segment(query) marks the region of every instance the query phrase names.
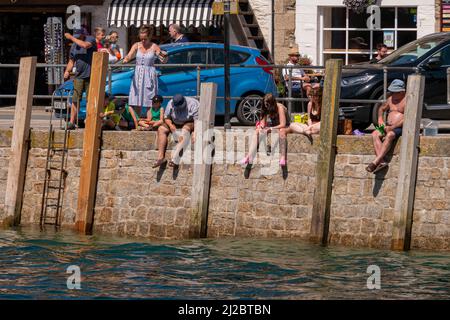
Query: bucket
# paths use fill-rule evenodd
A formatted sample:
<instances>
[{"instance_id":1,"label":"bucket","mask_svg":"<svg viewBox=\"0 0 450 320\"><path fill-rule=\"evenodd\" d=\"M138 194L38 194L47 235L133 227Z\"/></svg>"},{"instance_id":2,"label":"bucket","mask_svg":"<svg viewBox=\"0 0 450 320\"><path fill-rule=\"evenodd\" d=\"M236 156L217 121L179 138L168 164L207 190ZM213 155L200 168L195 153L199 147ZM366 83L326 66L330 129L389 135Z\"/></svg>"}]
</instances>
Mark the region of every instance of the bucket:
<instances>
[{"instance_id":1,"label":"bucket","mask_svg":"<svg viewBox=\"0 0 450 320\"><path fill-rule=\"evenodd\" d=\"M423 127L423 135L426 136L434 136L438 135L439 122L437 121L428 120L424 120L422 121Z\"/></svg>"}]
</instances>

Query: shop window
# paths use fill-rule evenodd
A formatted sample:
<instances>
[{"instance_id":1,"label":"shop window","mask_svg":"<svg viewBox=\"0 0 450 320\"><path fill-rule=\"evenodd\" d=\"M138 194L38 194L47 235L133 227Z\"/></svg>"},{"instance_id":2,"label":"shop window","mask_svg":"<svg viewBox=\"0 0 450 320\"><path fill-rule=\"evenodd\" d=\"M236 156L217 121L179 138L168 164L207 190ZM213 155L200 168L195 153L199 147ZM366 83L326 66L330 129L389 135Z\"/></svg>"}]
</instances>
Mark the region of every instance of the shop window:
<instances>
[{"instance_id":1,"label":"shop window","mask_svg":"<svg viewBox=\"0 0 450 320\"><path fill-rule=\"evenodd\" d=\"M417 7L381 7L381 14L382 16L380 29L372 30L367 27L367 19L370 17L368 13L357 14L346 8L340 7L320 7L321 20L321 31L322 35L321 40L322 56L321 63L333 56L337 55L342 58L346 64L371 60L376 53L376 48L379 43L383 43L387 45L389 50L393 51L406 44L417 39Z\"/></svg>"}]
</instances>

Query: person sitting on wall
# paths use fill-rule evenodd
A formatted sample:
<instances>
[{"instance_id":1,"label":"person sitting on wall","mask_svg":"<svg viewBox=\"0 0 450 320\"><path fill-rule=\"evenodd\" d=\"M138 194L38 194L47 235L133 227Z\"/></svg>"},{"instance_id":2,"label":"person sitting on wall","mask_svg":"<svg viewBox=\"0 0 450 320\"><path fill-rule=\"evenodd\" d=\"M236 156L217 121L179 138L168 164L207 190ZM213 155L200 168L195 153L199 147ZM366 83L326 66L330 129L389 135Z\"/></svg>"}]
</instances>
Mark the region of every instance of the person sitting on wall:
<instances>
[{"instance_id":1,"label":"person sitting on wall","mask_svg":"<svg viewBox=\"0 0 450 320\"><path fill-rule=\"evenodd\" d=\"M127 103L123 109L121 111L120 116L121 114L121 119L119 123L119 127L124 130L137 130L139 127L139 123L140 119L139 116L132 106L131 106Z\"/></svg>"},{"instance_id":2,"label":"person sitting on wall","mask_svg":"<svg viewBox=\"0 0 450 320\"><path fill-rule=\"evenodd\" d=\"M152 98L152 106L147 113L147 118L141 119L139 122L139 126L145 129L150 130L157 130L164 122L164 108L161 106L163 101L163 97L159 95L157 95Z\"/></svg>"},{"instance_id":3,"label":"person sitting on wall","mask_svg":"<svg viewBox=\"0 0 450 320\"><path fill-rule=\"evenodd\" d=\"M281 153L279 164L282 167L286 166L286 155L287 151L286 134L286 130L290 125L290 116L286 107L282 104L276 101L276 99L271 92L264 96L262 105L260 121L256 122L256 131L250 142L249 151L246 157L241 161L241 165L247 165L252 164L257 151L259 138L262 133L266 134L277 130L279 134L279 142Z\"/></svg>"},{"instance_id":4,"label":"person sitting on wall","mask_svg":"<svg viewBox=\"0 0 450 320\"><path fill-rule=\"evenodd\" d=\"M376 130L372 133L373 141L376 157L374 161L369 164L366 168L367 172L375 173L389 166L384 158L391 148L395 139L402 135L402 129L404 118L404 114L406 103L405 83L402 80L396 79L390 84L388 90L391 94L385 103L378 109L378 125ZM384 124L383 115L384 111L388 113L387 122Z\"/></svg>"},{"instance_id":5,"label":"person sitting on wall","mask_svg":"<svg viewBox=\"0 0 450 320\"><path fill-rule=\"evenodd\" d=\"M169 101L164 114L164 122L158 129L158 158L153 167L154 168L161 166L167 161L165 158L165 154L167 146L168 136L171 132L177 145L172 155L172 158L169 162L169 166L174 168L178 167L180 159L180 155L189 142L190 134L194 132L194 121L198 119L199 105L199 101L190 97L185 97L181 94L177 94ZM177 134L177 129L181 129L181 135Z\"/></svg>"},{"instance_id":6,"label":"person sitting on wall","mask_svg":"<svg viewBox=\"0 0 450 320\"><path fill-rule=\"evenodd\" d=\"M106 92L104 100L104 108L103 112L100 113L100 117L102 118L102 129L105 130L113 130L115 129L120 131L121 130L119 126L120 119L120 115L116 112L116 103L114 97L109 97L109 96Z\"/></svg>"},{"instance_id":7,"label":"person sitting on wall","mask_svg":"<svg viewBox=\"0 0 450 320\"><path fill-rule=\"evenodd\" d=\"M307 110L308 114L308 120L307 124L292 122L287 130L287 133L297 133L302 134L308 137L312 142L312 134L319 134L320 130L320 123L322 100L322 88L314 88L310 91L310 95L308 97L310 100L308 104Z\"/></svg>"}]
</instances>

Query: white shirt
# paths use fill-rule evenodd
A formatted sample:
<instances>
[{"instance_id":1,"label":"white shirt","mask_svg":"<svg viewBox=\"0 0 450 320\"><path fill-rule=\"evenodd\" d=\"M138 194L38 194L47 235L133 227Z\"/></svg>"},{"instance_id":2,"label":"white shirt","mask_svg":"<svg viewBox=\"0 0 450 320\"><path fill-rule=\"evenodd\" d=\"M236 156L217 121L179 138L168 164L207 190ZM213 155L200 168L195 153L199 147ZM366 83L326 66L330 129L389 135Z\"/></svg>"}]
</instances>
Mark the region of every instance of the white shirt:
<instances>
[{"instance_id":1,"label":"white shirt","mask_svg":"<svg viewBox=\"0 0 450 320\"><path fill-rule=\"evenodd\" d=\"M292 78L297 78L304 77L305 75L304 69L294 68L292 70ZM283 69L283 71L282 71L284 79L288 78L287 82L289 79L290 69ZM296 64L295 64L290 61L287 64L287 66L296 66ZM292 83L299 83L302 81L300 80L292 80Z\"/></svg>"}]
</instances>

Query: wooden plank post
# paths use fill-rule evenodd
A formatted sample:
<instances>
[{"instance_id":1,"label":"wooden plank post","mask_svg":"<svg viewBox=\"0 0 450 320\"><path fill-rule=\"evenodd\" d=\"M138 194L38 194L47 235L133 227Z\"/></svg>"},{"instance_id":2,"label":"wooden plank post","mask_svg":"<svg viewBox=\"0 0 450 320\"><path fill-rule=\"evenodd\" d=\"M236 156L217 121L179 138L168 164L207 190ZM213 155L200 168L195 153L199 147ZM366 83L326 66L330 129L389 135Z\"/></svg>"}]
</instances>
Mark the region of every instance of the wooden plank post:
<instances>
[{"instance_id":1,"label":"wooden plank post","mask_svg":"<svg viewBox=\"0 0 450 320\"><path fill-rule=\"evenodd\" d=\"M195 123L194 167L193 174L193 181L191 201L191 209L189 229L189 238L205 238L207 234L208 211L212 161L213 145L213 132L215 116L217 89L217 84L213 83L203 83L201 86L199 118Z\"/></svg>"},{"instance_id":2,"label":"wooden plank post","mask_svg":"<svg viewBox=\"0 0 450 320\"><path fill-rule=\"evenodd\" d=\"M1 225L6 227L19 225L20 221L26 170L26 166L28 154L30 133L30 126L36 69L37 57L25 57L20 59L20 66L17 91L11 149L11 154L9 164L5 200L5 210Z\"/></svg>"},{"instance_id":3,"label":"wooden plank post","mask_svg":"<svg viewBox=\"0 0 450 320\"><path fill-rule=\"evenodd\" d=\"M339 59L331 59L326 61L325 77L321 115L320 142L317 159L316 172L316 185L313 200L313 204L310 233L310 241L326 245L328 241L328 235L330 215L330 209L336 150L337 131L341 85L341 75L343 62Z\"/></svg>"},{"instance_id":4,"label":"wooden plank post","mask_svg":"<svg viewBox=\"0 0 450 320\"><path fill-rule=\"evenodd\" d=\"M418 154L420 123L422 115L425 81L424 75L415 74L408 77L406 100L406 108L404 117L403 130L401 141L399 160L400 165L395 204L393 230L391 242L391 250L410 250L413 216L413 209L418 162Z\"/></svg>"},{"instance_id":5,"label":"wooden plank post","mask_svg":"<svg viewBox=\"0 0 450 320\"><path fill-rule=\"evenodd\" d=\"M101 137L101 122L100 113L103 109L107 71L108 67L108 54L104 52L95 52L93 58L89 91L89 98L87 104L87 113L83 144L83 152L81 164L77 209L75 228L79 231L86 234L91 234L92 232L95 195L96 191Z\"/></svg>"}]
</instances>

